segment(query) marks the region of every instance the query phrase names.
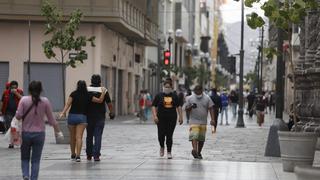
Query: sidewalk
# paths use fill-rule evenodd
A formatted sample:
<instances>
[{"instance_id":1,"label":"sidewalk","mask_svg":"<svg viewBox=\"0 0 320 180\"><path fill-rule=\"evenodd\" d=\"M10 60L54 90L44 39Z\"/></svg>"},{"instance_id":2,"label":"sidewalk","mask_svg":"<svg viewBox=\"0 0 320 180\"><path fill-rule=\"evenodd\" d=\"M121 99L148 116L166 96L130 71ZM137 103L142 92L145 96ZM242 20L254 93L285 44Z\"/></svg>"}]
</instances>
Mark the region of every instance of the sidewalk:
<instances>
[{"instance_id":1,"label":"sidewalk","mask_svg":"<svg viewBox=\"0 0 320 180\"><path fill-rule=\"evenodd\" d=\"M268 114L263 128L259 128L256 124L256 120L245 119L246 128L234 128L236 123L236 119L230 120L231 126L218 126L217 133L212 135L208 130L207 139L203 151L204 160L194 160L190 154L191 148L190 142L188 142L188 132L189 126L185 124L181 126L177 125L174 136L173 155L173 160L168 160L164 158L159 158L159 146L157 140L157 131L156 127L151 120L144 124L140 124L138 118L131 116L123 117L119 117L115 120L107 121L103 137L102 150L102 161L98 163L86 161L84 146L81 158L83 159L81 163L70 162L70 152L68 145L57 145L53 136L53 129L47 126L46 140L41 163L40 180L45 179L92 179L96 180L103 179L143 179L147 180L152 179L203 179L226 180L296 180L294 173L286 173L282 172L281 160L278 158L264 157L264 150L269 127L272 122ZM7 144L0 134L0 155L1 159L0 164L0 179L21 179L20 160L20 152L18 148L13 149L7 149Z\"/></svg>"}]
</instances>

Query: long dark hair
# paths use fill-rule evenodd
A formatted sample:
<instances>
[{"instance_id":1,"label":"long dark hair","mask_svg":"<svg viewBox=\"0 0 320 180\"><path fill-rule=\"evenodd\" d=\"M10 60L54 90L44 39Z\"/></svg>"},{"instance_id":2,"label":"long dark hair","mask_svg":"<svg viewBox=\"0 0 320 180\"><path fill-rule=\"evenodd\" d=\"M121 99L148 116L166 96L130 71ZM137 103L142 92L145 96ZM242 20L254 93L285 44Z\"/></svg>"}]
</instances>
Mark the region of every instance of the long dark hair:
<instances>
[{"instance_id":1,"label":"long dark hair","mask_svg":"<svg viewBox=\"0 0 320 180\"><path fill-rule=\"evenodd\" d=\"M29 85L29 92L32 97L32 99L33 103L37 106L40 101L41 101L40 96L42 91L43 91L42 87L42 83L39 81L32 81Z\"/></svg>"},{"instance_id":2,"label":"long dark hair","mask_svg":"<svg viewBox=\"0 0 320 180\"><path fill-rule=\"evenodd\" d=\"M79 93L83 94L87 94L88 93L87 88L86 82L82 80L79 80L77 83L77 87L76 91Z\"/></svg>"}]
</instances>

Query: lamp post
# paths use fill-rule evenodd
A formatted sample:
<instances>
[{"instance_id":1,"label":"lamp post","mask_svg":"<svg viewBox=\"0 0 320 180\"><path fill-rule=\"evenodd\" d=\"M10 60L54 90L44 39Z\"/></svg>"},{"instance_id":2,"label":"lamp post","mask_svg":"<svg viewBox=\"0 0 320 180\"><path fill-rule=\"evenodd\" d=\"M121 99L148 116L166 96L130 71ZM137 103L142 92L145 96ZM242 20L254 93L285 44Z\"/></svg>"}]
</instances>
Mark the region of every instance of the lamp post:
<instances>
[{"instance_id":1,"label":"lamp post","mask_svg":"<svg viewBox=\"0 0 320 180\"><path fill-rule=\"evenodd\" d=\"M241 41L240 58L240 72L239 77L240 81L239 82L239 104L238 117L236 127L239 128L244 128L245 126L243 118L243 108L244 104L243 99L243 79L244 53L244 0L241 0ZM236 0L238 1L240 0Z\"/></svg>"}]
</instances>

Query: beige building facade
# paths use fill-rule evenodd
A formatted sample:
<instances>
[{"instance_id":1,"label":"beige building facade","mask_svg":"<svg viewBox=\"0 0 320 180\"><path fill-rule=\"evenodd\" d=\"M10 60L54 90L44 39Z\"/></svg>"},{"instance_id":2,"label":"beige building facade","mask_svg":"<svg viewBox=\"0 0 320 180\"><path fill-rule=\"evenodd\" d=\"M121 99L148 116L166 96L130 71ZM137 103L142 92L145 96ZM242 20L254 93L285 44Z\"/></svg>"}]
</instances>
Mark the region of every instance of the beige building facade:
<instances>
[{"instance_id":1,"label":"beige building facade","mask_svg":"<svg viewBox=\"0 0 320 180\"><path fill-rule=\"evenodd\" d=\"M155 46L157 37L157 17L153 19L148 17L157 12L148 11L158 4L147 1L121 0L117 1L113 0L77 1L59 0L54 2L67 13L76 8L80 8L84 13L84 20L77 35L96 36L95 47L86 46L88 56L87 60L82 64L78 64L76 68L67 67L66 72L66 87L65 91L67 96L75 89L77 80L85 80L89 85L91 74L100 74L102 77L102 82L108 89L116 110L116 115L124 115L133 113L137 111L137 95L142 88L143 70L148 67L145 57L145 46ZM40 1L35 0L21 1L17 0L13 1L0 1L0 70L4 70L0 73L1 89L6 81L17 80L26 93L28 80L27 72L27 64L29 52L29 28L28 21L31 21L30 31L31 33L30 44L31 60L30 72L31 80L42 80L44 87L44 93L52 102L54 110L61 110L63 105L62 90L62 86L61 65L53 59L47 59L43 52L42 43L48 38L44 34L44 23L40 15Z\"/></svg>"}]
</instances>

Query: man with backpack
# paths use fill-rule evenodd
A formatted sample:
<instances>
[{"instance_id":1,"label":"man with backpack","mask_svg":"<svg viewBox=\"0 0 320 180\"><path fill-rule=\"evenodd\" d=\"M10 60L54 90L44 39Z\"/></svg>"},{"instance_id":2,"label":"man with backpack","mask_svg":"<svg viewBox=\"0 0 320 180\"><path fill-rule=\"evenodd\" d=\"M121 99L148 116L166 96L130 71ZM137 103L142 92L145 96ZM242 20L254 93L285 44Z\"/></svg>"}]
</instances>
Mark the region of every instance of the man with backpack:
<instances>
[{"instance_id":1,"label":"man with backpack","mask_svg":"<svg viewBox=\"0 0 320 180\"><path fill-rule=\"evenodd\" d=\"M217 93L217 89L215 88L214 88L210 91L212 91L212 93L210 97L214 104L213 108L215 117L214 118L215 122L214 127L214 132L216 132L216 130L219 113L221 111L222 107L221 98Z\"/></svg>"},{"instance_id":2,"label":"man with backpack","mask_svg":"<svg viewBox=\"0 0 320 180\"><path fill-rule=\"evenodd\" d=\"M229 98L227 94L226 88L225 90L224 88L221 97L220 95L221 99L221 120L220 125L223 125L223 115L225 112L226 124L227 125L229 125L228 120L228 112Z\"/></svg>"}]
</instances>

